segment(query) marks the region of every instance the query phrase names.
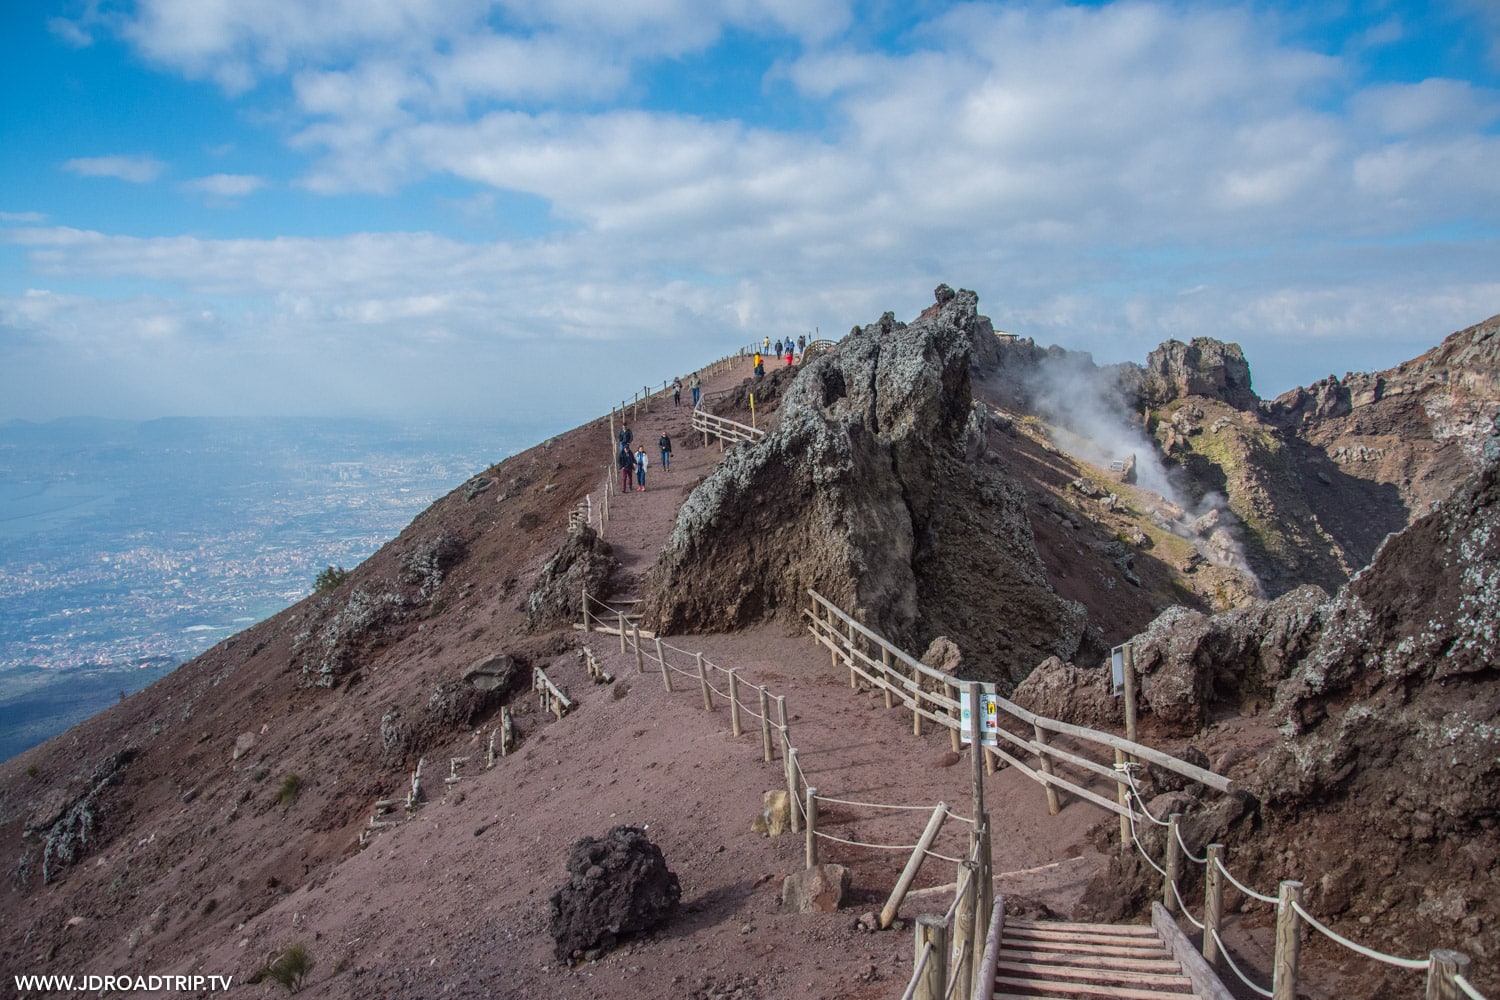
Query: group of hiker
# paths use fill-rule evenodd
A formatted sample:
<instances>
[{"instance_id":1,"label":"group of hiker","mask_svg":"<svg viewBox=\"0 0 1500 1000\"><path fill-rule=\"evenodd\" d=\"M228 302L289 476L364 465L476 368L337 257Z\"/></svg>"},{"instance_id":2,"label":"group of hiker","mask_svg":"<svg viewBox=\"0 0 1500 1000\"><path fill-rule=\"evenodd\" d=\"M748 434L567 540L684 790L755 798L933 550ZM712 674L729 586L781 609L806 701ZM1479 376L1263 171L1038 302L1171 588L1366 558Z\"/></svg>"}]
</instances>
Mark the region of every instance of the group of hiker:
<instances>
[{"instance_id":1,"label":"group of hiker","mask_svg":"<svg viewBox=\"0 0 1500 1000\"><path fill-rule=\"evenodd\" d=\"M801 335L794 344L789 336L784 342L779 339L774 343L775 352L773 356L784 359L787 366L794 364L795 356L805 354L806 344L806 335ZM763 337L763 351L755 351L754 356L753 376L758 380L764 377L764 361L763 352L769 352L773 345L768 337Z\"/></svg>"},{"instance_id":2,"label":"group of hiker","mask_svg":"<svg viewBox=\"0 0 1500 1000\"><path fill-rule=\"evenodd\" d=\"M621 492L644 491L650 462L643 445L634 445L633 431L627 424L618 432L616 461L620 477ZM799 336L795 344L789 336L784 342L778 339L774 345L777 357L784 357L786 364L792 366L796 354L805 353L807 336ZM664 431L658 439L657 446L663 471L670 471L672 448L670 435ZM701 404L701 379L694 373L688 384L694 409ZM671 384L674 407L682 406L682 378L674 378ZM757 379L764 377L764 360L762 352L756 351L754 355L754 374ZM767 336L763 341L763 346L768 352L773 345Z\"/></svg>"},{"instance_id":3,"label":"group of hiker","mask_svg":"<svg viewBox=\"0 0 1500 1000\"><path fill-rule=\"evenodd\" d=\"M643 446L637 446L632 453L633 432L627 424L617 435L618 447L616 459L621 479L620 486L622 492L629 492L632 488L631 481L633 476L636 491L645 491L649 458ZM670 461L672 454L672 446L670 435L664 431L660 436L657 443L663 471L670 471ZM697 395L698 389L696 377L693 392Z\"/></svg>"}]
</instances>

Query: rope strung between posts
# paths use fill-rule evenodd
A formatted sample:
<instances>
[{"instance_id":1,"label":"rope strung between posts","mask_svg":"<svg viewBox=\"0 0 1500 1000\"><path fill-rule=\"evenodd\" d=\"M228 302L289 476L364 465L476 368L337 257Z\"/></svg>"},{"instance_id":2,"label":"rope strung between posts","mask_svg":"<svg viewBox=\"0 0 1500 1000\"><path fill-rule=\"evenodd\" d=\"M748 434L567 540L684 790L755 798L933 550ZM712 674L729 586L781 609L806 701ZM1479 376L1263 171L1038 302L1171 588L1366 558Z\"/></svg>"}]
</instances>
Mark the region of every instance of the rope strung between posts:
<instances>
[{"instance_id":1,"label":"rope strung between posts","mask_svg":"<svg viewBox=\"0 0 1500 1000\"><path fill-rule=\"evenodd\" d=\"M918 806L896 805L849 800L835 798L819 794L816 797L819 802L877 809L919 811L931 814L932 806ZM951 818L960 820L964 822L972 823L972 820L957 815L949 811L947 815Z\"/></svg>"},{"instance_id":2,"label":"rope strung between posts","mask_svg":"<svg viewBox=\"0 0 1500 1000\"><path fill-rule=\"evenodd\" d=\"M934 858L956 864L964 864L966 859L950 857L929 849L924 852L924 856Z\"/></svg>"},{"instance_id":3,"label":"rope strung between posts","mask_svg":"<svg viewBox=\"0 0 1500 1000\"><path fill-rule=\"evenodd\" d=\"M870 849L909 852L915 849L916 844L894 845L886 845L855 841L841 838L818 830L813 833L818 838L850 846Z\"/></svg>"},{"instance_id":4,"label":"rope strung between posts","mask_svg":"<svg viewBox=\"0 0 1500 1000\"><path fill-rule=\"evenodd\" d=\"M906 990L903 994L901 1000L912 1000L920 984L921 979L934 949L930 939L924 943L922 950L914 963L913 974Z\"/></svg>"},{"instance_id":5,"label":"rope strung between posts","mask_svg":"<svg viewBox=\"0 0 1500 1000\"><path fill-rule=\"evenodd\" d=\"M1153 823L1159 826L1165 827L1169 825L1169 821L1156 818L1149 811L1139 793L1134 780L1132 768L1142 766L1136 763L1128 763L1121 765L1116 765L1115 769L1123 773L1129 786L1132 796L1140 807L1141 812Z\"/></svg>"},{"instance_id":6,"label":"rope strung between posts","mask_svg":"<svg viewBox=\"0 0 1500 1000\"><path fill-rule=\"evenodd\" d=\"M1206 930L1206 925L1193 917L1187 905L1182 898L1175 880L1169 882L1178 904L1179 911L1193 926L1199 930Z\"/></svg>"},{"instance_id":7,"label":"rope strung between posts","mask_svg":"<svg viewBox=\"0 0 1500 1000\"><path fill-rule=\"evenodd\" d=\"M1218 947L1220 956L1245 986L1261 996L1269 998L1274 996L1273 990L1266 989L1261 987L1247 978L1234 961L1231 954L1222 941L1216 930L1210 930L1214 940Z\"/></svg>"},{"instance_id":8,"label":"rope strung between posts","mask_svg":"<svg viewBox=\"0 0 1500 1000\"><path fill-rule=\"evenodd\" d=\"M1486 1000L1486 998L1474 988L1462 974L1458 974L1453 977L1454 984L1458 986L1461 991L1472 1000Z\"/></svg>"},{"instance_id":9,"label":"rope strung between posts","mask_svg":"<svg viewBox=\"0 0 1500 1000\"><path fill-rule=\"evenodd\" d=\"M1175 831L1177 841L1184 855L1190 860L1200 865L1207 865L1208 859L1206 855L1201 858L1194 855L1183 840L1181 830L1181 824L1179 823Z\"/></svg>"},{"instance_id":10,"label":"rope strung between posts","mask_svg":"<svg viewBox=\"0 0 1500 1000\"><path fill-rule=\"evenodd\" d=\"M1168 877L1166 871L1155 863L1140 841L1135 819L1135 810L1131 809L1128 814L1132 843L1143 859L1164 878Z\"/></svg>"},{"instance_id":11,"label":"rope strung between posts","mask_svg":"<svg viewBox=\"0 0 1500 1000\"><path fill-rule=\"evenodd\" d=\"M1257 900L1274 905L1279 905L1279 899L1256 891L1238 881L1221 860L1215 862L1218 869L1233 885L1246 895Z\"/></svg>"},{"instance_id":12,"label":"rope strung between posts","mask_svg":"<svg viewBox=\"0 0 1500 1000\"><path fill-rule=\"evenodd\" d=\"M1430 958L1421 960L1407 959L1382 953L1356 943L1339 935L1321 923L1310 914L1294 899L1290 904L1294 911L1312 926L1330 939L1368 958L1400 968L1414 970L1428 970L1432 964Z\"/></svg>"}]
</instances>

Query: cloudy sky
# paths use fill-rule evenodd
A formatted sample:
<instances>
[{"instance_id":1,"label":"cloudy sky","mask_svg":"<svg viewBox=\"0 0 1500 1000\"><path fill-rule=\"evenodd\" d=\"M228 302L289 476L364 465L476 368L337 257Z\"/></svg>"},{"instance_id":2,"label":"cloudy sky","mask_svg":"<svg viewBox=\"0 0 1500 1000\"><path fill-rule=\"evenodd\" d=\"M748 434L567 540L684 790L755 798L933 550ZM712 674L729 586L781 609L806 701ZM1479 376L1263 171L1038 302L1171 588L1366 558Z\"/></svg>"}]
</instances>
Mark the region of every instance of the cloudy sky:
<instances>
[{"instance_id":1,"label":"cloudy sky","mask_svg":"<svg viewBox=\"0 0 1500 1000\"><path fill-rule=\"evenodd\" d=\"M37 0L0 8L0 417L318 414L588 417L629 393L766 336L842 333L889 310L909 320L940 282L974 289L998 327L1114 360L1141 360L1161 339L1211 335L1243 344L1263 396L1333 373L1389 366L1500 310L1500 6L1491 0L1210 3L948 3L906 0Z\"/></svg>"}]
</instances>

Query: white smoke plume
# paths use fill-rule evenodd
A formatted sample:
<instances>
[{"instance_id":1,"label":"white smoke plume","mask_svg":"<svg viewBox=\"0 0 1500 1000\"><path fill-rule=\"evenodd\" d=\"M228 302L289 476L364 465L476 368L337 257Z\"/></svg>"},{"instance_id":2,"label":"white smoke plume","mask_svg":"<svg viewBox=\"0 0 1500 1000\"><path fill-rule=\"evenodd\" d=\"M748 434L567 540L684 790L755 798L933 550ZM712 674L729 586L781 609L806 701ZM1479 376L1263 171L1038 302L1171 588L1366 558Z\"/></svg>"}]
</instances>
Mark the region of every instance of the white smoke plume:
<instances>
[{"instance_id":1,"label":"white smoke plume","mask_svg":"<svg viewBox=\"0 0 1500 1000\"><path fill-rule=\"evenodd\" d=\"M1121 382L1122 367L1097 367L1087 353L1051 351L1022 376L1019 391L1026 406L1055 429L1056 444L1065 451L1101 468L1134 457L1136 485L1160 496L1166 502L1158 507L1157 523L1192 542L1205 560L1240 571L1258 589L1258 582L1248 564L1239 535L1240 522L1222 495L1197 489L1181 469L1169 465L1133 411Z\"/></svg>"}]
</instances>

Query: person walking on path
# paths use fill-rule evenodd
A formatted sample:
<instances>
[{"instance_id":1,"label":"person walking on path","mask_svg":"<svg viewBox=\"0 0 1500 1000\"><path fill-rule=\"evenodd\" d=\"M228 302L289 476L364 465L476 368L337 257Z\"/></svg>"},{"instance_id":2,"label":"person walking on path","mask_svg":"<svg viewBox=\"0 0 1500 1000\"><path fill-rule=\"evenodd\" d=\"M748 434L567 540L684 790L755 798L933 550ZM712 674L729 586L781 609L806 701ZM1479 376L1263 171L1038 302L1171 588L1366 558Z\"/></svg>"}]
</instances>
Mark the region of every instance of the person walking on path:
<instances>
[{"instance_id":1,"label":"person walking on path","mask_svg":"<svg viewBox=\"0 0 1500 1000\"><path fill-rule=\"evenodd\" d=\"M672 453L671 439L668 433L663 432L658 441L658 446L661 457L661 464L664 472L670 471L670 461Z\"/></svg>"},{"instance_id":2,"label":"person walking on path","mask_svg":"<svg viewBox=\"0 0 1500 1000\"><path fill-rule=\"evenodd\" d=\"M799 335L797 343L799 355L805 355L806 341L807 339L805 335Z\"/></svg>"},{"instance_id":3,"label":"person walking on path","mask_svg":"<svg viewBox=\"0 0 1500 1000\"><path fill-rule=\"evenodd\" d=\"M786 363L790 367L793 363L794 355L792 342L788 339L785 348Z\"/></svg>"},{"instance_id":4,"label":"person walking on path","mask_svg":"<svg viewBox=\"0 0 1500 1000\"><path fill-rule=\"evenodd\" d=\"M762 351L769 351L771 345L768 335L763 338L763 342Z\"/></svg>"},{"instance_id":5,"label":"person walking on path","mask_svg":"<svg viewBox=\"0 0 1500 1000\"><path fill-rule=\"evenodd\" d=\"M618 435L618 439L620 447L628 451L633 441L633 433L628 425L623 426Z\"/></svg>"},{"instance_id":6,"label":"person walking on path","mask_svg":"<svg viewBox=\"0 0 1500 1000\"><path fill-rule=\"evenodd\" d=\"M646 476L649 460L644 450L644 446L638 446L634 460L637 482L637 491L644 491L646 488Z\"/></svg>"},{"instance_id":7,"label":"person walking on path","mask_svg":"<svg viewBox=\"0 0 1500 1000\"><path fill-rule=\"evenodd\" d=\"M617 462L621 479L621 492L628 492L630 488L631 473L635 465L634 458L627 448L622 444L617 454Z\"/></svg>"},{"instance_id":8,"label":"person walking on path","mask_svg":"<svg viewBox=\"0 0 1500 1000\"><path fill-rule=\"evenodd\" d=\"M694 375L691 380L690 385L694 408L698 408L700 401L701 384L698 376Z\"/></svg>"},{"instance_id":9,"label":"person walking on path","mask_svg":"<svg viewBox=\"0 0 1500 1000\"><path fill-rule=\"evenodd\" d=\"M775 343L775 356L780 356L784 354L782 341L779 338Z\"/></svg>"},{"instance_id":10,"label":"person walking on path","mask_svg":"<svg viewBox=\"0 0 1500 1000\"><path fill-rule=\"evenodd\" d=\"M674 407L680 407L681 403L681 397L682 383L680 378L675 377L672 383Z\"/></svg>"}]
</instances>

